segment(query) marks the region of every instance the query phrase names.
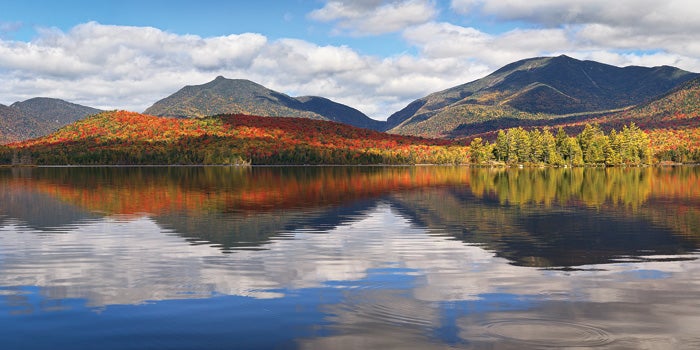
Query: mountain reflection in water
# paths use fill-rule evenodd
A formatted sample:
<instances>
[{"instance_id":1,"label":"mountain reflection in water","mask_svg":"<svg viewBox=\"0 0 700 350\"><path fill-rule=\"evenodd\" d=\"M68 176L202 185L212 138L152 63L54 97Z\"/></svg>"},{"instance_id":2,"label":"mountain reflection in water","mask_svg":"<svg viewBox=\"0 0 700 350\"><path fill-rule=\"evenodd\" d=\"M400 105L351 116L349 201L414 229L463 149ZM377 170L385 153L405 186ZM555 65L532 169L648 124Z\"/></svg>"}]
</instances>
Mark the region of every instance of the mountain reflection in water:
<instances>
[{"instance_id":1,"label":"mountain reflection in water","mask_svg":"<svg viewBox=\"0 0 700 350\"><path fill-rule=\"evenodd\" d=\"M510 348L615 346L625 348L697 344L700 279L700 265L697 261L700 238L700 169L694 167L609 169L473 169L462 167L252 167L161 168L0 168L0 305L12 315L33 315L85 308L107 313L112 305L144 305L171 300L213 300L201 308L226 319L210 309L218 303L235 303L242 310L255 306L284 317L303 314L304 318L283 335L278 345L310 348L379 347L427 348L449 346ZM270 309L271 300L282 300L297 306L287 311ZM276 325L262 313L252 311L262 329ZM9 337L17 319L0 320ZM260 300L261 305L224 297L228 296ZM246 322L246 313L228 321ZM249 347L269 347L265 342Z\"/></svg>"},{"instance_id":2,"label":"mountain reflection in water","mask_svg":"<svg viewBox=\"0 0 700 350\"><path fill-rule=\"evenodd\" d=\"M514 264L542 267L560 267L602 263L625 257L689 253L697 248L700 205L699 173L697 168L567 169L505 170L433 167L204 168L175 167L171 168L49 168L4 170L0 177L1 215L34 229L47 231L76 226L81 222L105 217L146 218L194 243L215 245L228 252L240 247L261 247L278 234L299 229L328 230L360 218L381 203L389 205L411 222L431 232L454 237L468 243L473 243L508 259Z\"/></svg>"}]
</instances>

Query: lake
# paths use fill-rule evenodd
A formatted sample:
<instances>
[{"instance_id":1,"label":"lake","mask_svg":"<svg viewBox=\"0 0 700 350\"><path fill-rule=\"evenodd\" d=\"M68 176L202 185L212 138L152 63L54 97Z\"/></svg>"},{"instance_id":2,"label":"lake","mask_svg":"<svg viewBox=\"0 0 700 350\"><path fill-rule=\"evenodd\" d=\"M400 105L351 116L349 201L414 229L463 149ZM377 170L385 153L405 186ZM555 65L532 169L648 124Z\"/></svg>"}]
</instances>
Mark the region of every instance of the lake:
<instances>
[{"instance_id":1,"label":"lake","mask_svg":"<svg viewBox=\"0 0 700 350\"><path fill-rule=\"evenodd\" d=\"M583 348L624 349L700 349L700 167L585 169L480 169L452 167L149 167L139 168L0 168L0 337L3 349L352 349L361 348L440 349L447 348L492 349Z\"/></svg>"}]
</instances>

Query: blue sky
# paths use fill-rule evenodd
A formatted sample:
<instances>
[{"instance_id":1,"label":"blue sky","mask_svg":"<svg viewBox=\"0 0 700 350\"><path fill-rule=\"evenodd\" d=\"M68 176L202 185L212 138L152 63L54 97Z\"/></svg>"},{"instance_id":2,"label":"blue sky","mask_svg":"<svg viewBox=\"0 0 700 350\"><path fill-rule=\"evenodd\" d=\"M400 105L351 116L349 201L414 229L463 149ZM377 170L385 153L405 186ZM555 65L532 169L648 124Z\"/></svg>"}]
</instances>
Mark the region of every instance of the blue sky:
<instances>
[{"instance_id":1,"label":"blue sky","mask_svg":"<svg viewBox=\"0 0 700 350\"><path fill-rule=\"evenodd\" d=\"M5 104L37 96L55 97L100 108L142 110L183 86L204 83L220 75L232 78L246 78L290 95L321 95L350 105L380 120L414 100L427 94L482 77L508 63L529 57L565 54L581 59L591 59L615 65L669 65L700 72L700 45L696 33L700 32L700 10L693 0L616 0L401 0L183 1L179 0L65 1L4 1L0 15L0 103Z\"/></svg>"},{"instance_id":2,"label":"blue sky","mask_svg":"<svg viewBox=\"0 0 700 350\"><path fill-rule=\"evenodd\" d=\"M66 31L79 24L94 21L105 25L148 26L155 27L168 32L184 35L191 34L208 37L250 32L261 33L271 39L290 38L299 38L323 45L348 45L365 54L389 55L411 49L397 34L391 33L374 36L340 35L332 33L332 24L311 20L306 16L315 9L322 7L322 2L311 0L275 1L269 0L245 1L222 1L202 0L198 1L170 0L142 0L104 1L99 3L83 0L55 1L33 1L16 1L4 5L0 17L0 23L8 23L12 28L3 34L6 39L29 41L37 36L37 28L55 28Z\"/></svg>"},{"instance_id":3,"label":"blue sky","mask_svg":"<svg viewBox=\"0 0 700 350\"><path fill-rule=\"evenodd\" d=\"M55 27L66 31L78 24L93 21L109 25L144 26L153 26L169 32L180 34L195 34L206 37L248 32L259 32L274 37L303 37L307 33L306 26L301 24L299 19L312 10L313 1L202 1L163 0L139 1L130 0L97 2L84 0L52 1L29 1L15 1L4 4L0 19L4 22L20 22L22 27L18 32L10 34L16 39L29 40L36 35L35 27Z\"/></svg>"}]
</instances>

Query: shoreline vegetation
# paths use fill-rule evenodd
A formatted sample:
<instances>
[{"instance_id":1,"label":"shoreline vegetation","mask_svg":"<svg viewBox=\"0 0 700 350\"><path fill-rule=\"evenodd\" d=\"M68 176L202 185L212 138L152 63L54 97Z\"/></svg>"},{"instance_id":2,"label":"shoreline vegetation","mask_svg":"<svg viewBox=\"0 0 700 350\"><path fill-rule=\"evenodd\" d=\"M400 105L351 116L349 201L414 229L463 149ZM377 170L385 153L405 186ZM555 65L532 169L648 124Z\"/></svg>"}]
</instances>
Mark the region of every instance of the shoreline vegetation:
<instances>
[{"instance_id":1,"label":"shoreline vegetation","mask_svg":"<svg viewBox=\"0 0 700 350\"><path fill-rule=\"evenodd\" d=\"M352 127L339 123L295 118L224 115L201 118L164 118L123 111L111 111L92 116L63 128L55 133L41 138L0 146L0 166L193 166L216 165L251 166L308 165L467 165L481 167L586 167L667 165L700 163L700 150L675 149L655 152L648 134L633 123L605 132L596 124L587 124L578 135L570 136L560 127L527 130L521 127L500 130L493 143L476 137L471 142L403 136Z\"/></svg>"},{"instance_id":2,"label":"shoreline vegetation","mask_svg":"<svg viewBox=\"0 0 700 350\"><path fill-rule=\"evenodd\" d=\"M533 165L574 167L583 166L639 166L652 164L653 154L648 135L633 123L624 126L620 132L614 129L606 134L598 124L586 124L583 130L576 136L569 136L562 127L558 128L555 135L548 128L542 129L536 128L528 131L520 127L499 131L495 141L491 143L478 138L473 139L470 144L469 151L470 164L499 164L525 166Z\"/></svg>"},{"instance_id":3,"label":"shoreline vegetation","mask_svg":"<svg viewBox=\"0 0 700 350\"><path fill-rule=\"evenodd\" d=\"M531 165L481 164L372 164L303 164L269 165L264 164L252 165L226 164L140 164L136 165L106 164L82 165L78 164L58 165L42 165L0 164L0 169L37 168L211 168L225 167L238 168L267 168L322 167L430 167L455 167L493 169L538 169L557 168L570 169L581 168L594 169L617 168L680 167L693 167L700 166L700 163L684 163L662 162L664 163L647 164L643 165L603 166L590 165L574 166Z\"/></svg>"}]
</instances>

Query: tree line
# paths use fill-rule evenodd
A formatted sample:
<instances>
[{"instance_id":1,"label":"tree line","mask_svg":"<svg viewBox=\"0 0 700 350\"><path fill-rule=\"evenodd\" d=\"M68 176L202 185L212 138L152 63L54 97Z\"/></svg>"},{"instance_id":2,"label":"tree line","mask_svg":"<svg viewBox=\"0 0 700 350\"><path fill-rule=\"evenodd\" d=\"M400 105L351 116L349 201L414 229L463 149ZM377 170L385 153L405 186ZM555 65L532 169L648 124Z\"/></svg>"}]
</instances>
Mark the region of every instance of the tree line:
<instances>
[{"instance_id":1,"label":"tree line","mask_svg":"<svg viewBox=\"0 0 700 350\"><path fill-rule=\"evenodd\" d=\"M0 146L0 164L26 165L242 165L363 164L460 164L467 163L467 146L446 140L435 140L387 134L333 122L294 118L261 117L242 115L224 115L202 118L181 119L154 117L126 111L112 111L90 117L65 127L48 136L6 146Z\"/></svg>"},{"instance_id":2,"label":"tree line","mask_svg":"<svg viewBox=\"0 0 700 350\"><path fill-rule=\"evenodd\" d=\"M593 166L632 166L652 163L653 154L649 136L633 123L607 133L597 124L586 124L578 135L569 136L561 126L555 131L549 128L527 130L520 127L500 131L492 143L477 137L468 145L443 140L431 140L389 135L349 127L335 123L281 118L242 116L223 116L181 121L123 112L113 112L77 123L45 138L9 146L0 146L0 164L34 165L95 165L194 164L415 164L423 163L442 164L506 165ZM655 155L658 160L689 161L700 155L677 150Z\"/></svg>"},{"instance_id":3,"label":"tree line","mask_svg":"<svg viewBox=\"0 0 700 350\"><path fill-rule=\"evenodd\" d=\"M613 129L608 133L604 132L598 124L586 124L583 130L576 136L569 136L561 126L554 134L549 128L541 129L526 130L521 127L499 131L495 141L491 143L480 138L473 139L470 144L469 156L471 164L492 164L496 163L511 164L539 164L557 166L614 166L652 164L652 152L648 135L633 123L623 127L621 131Z\"/></svg>"}]
</instances>

